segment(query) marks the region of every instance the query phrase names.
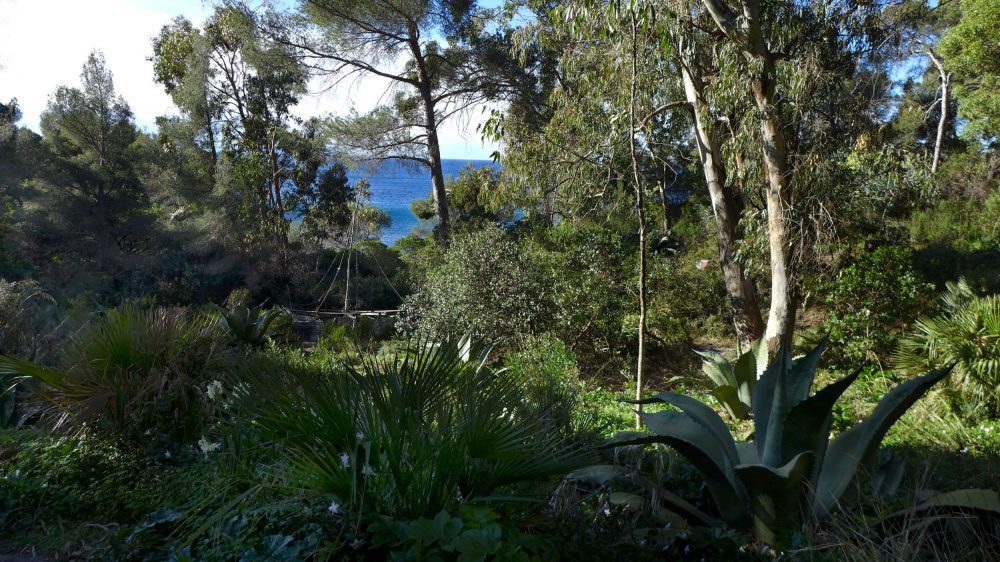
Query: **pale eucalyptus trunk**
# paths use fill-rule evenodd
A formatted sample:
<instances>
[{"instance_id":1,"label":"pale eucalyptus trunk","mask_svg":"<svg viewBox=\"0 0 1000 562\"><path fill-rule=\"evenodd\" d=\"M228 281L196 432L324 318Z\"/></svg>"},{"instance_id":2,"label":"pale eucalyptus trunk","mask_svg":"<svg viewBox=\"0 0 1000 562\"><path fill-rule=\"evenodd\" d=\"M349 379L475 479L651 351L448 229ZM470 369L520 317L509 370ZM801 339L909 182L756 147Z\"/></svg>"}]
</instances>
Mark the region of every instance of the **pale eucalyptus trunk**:
<instances>
[{"instance_id":1,"label":"pale eucalyptus trunk","mask_svg":"<svg viewBox=\"0 0 1000 562\"><path fill-rule=\"evenodd\" d=\"M931 171L935 174L939 166L943 141L948 118L948 105L949 97L950 75L945 68L941 60L928 48L926 53L931 61L938 70L941 83L940 113L935 142Z\"/></svg>"},{"instance_id":2,"label":"pale eucalyptus trunk","mask_svg":"<svg viewBox=\"0 0 1000 562\"><path fill-rule=\"evenodd\" d=\"M722 0L702 0L703 4L724 35L742 49L751 68L757 67L751 79L751 87L760 117L762 157L765 175L771 281L771 301L765 335L770 356L774 356L781 345L789 343L794 327L795 308L792 299L792 250L788 238L786 215L791 207L792 189L786 142L775 94L777 83L774 58L763 36L758 0L742 0L742 13L739 17Z\"/></svg>"},{"instance_id":3,"label":"pale eucalyptus trunk","mask_svg":"<svg viewBox=\"0 0 1000 562\"><path fill-rule=\"evenodd\" d=\"M682 65L681 69L686 98L694 112L694 130L703 172L710 195L715 222L721 268L734 317L734 322L737 338L742 348L748 347L750 343L762 336L765 328L753 282L747 276L743 267L736 258L736 243L739 238L738 222L743 204L740 196L733 192L732 186L728 184L725 166L721 156L720 139L712 132L703 95L703 86L699 77L693 74L688 66Z\"/></svg>"}]
</instances>

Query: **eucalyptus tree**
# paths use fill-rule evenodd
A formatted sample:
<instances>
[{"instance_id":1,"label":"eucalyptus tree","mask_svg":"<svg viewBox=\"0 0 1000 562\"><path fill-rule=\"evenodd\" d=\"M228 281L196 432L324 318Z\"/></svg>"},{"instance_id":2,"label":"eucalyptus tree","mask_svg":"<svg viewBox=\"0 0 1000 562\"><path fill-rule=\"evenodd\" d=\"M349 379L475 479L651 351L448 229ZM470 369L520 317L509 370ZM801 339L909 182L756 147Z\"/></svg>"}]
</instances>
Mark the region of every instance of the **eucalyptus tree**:
<instances>
[{"instance_id":1,"label":"eucalyptus tree","mask_svg":"<svg viewBox=\"0 0 1000 562\"><path fill-rule=\"evenodd\" d=\"M737 255L745 265L754 262L758 240L766 246L768 268L760 273L770 278L770 305L764 335L772 353L790 338L794 326L797 270L816 257L814 248L834 235L830 225L840 219L830 211L838 206L834 195L844 188L846 172L830 155L846 152L877 125L877 116L886 110L884 95L888 80L873 61L886 32L878 17L884 7L883 3L838 2L833 4L708 0L659 1L669 23L667 40L679 63L688 101L692 103L706 183L719 185L716 210L736 211L719 223L742 224L728 233L720 227L720 250L728 239L737 242ZM739 276L726 275L731 297L737 293ZM735 181L728 188L722 181ZM767 225L757 225L763 217ZM760 325L749 321L747 327Z\"/></svg>"},{"instance_id":2,"label":"eucalyptus tree","mask_svg":"<svg viewBox=\"0 0 1000 562\"><path fill-rule=\"evenodd\" d=\"M477 103L500 96L508 86L498 79L506 57L495 36L485 31L485 22L474 0L302 0L294 13L271 13L271 36L278 42L295 47L301 59L311 70L337 83L357 77L388 81L389 101L364 114L355 113L330 119L330 128L338 148L362 161L375 163L396 159L425 167L430 173L440 241L447 242L449 235L449 207L442 164L439 131L444 123L461 115Z\"/></svg>"},{"instance_id":3,"label":"eucalyptus tree","mask_svg":"<svg viewBox=\"0 0 1000 562\"><path fill-rule=\"evenodd\" d=\"M965 134L995 148L1000 141L1000 40L997 29L1000 24L1000 4L994 0L965 0L960 4L961 18L943 34L940 45L944 65L951 68L957 75L956 94L959 101L959 113L966 121Z\"/></svg>"},{"instance_id":4,"label":"eucalyptus tree","mask_svg":"<svg viewBox=\"0 0 1000 562\"><path fill-rule=\"evenodd\" d=\"M284 145L291 144L297 133L291 128L297 121L290 111L305 91L306 73L287 46L260 38L254 14L235 5L218 6L200 30L181 17L164 27L153 41L153 61L157 79L200 133L195 136L203 151L219 162L214 180L217 186L222 183L230 203L228 207L244 225L241 229L251 244L259 244L269 239L278 241L282 248L286 247L290 218L285 202L286 183L293 180L295 161ZM260 239L255 232L262 232L265 239Z\"/></svg>"}]
</instances>

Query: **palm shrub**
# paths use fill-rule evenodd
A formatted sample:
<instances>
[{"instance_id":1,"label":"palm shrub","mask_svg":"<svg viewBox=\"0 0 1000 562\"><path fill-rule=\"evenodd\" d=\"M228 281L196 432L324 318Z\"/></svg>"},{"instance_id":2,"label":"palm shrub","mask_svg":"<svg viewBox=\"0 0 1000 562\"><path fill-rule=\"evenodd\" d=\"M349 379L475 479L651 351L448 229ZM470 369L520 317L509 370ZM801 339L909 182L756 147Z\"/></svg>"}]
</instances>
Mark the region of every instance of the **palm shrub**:
<instances>
[{"instance_id":1,"label":"palm shrub","mask_svg":"<svg viewBox=\"0 0 1000 562\"><path fill-rule=\"evenodd\" d=\"M1000 415L1000 295L978 297L963 279L957 283L948 283L942 299L944 311L940 316L920 318L916 321L914 331L901 339L893 357L894 366L900 371L909 374L954 363L953 387L948 397L956 408L968 412L978 412L993 417Z\"/></svg>"},{"instance_id":2,"label":"palm shrub","mask_svg":"<svg viewBox=\"0 0 1000 562\"><path fill-rule=\"evenodd\" d=\"M492 370L484 365L485 351L464 341L433 344L419 342L394 355L369 355L340 372L323 372L313 369L292 369L279 377L267 372L243 372L235 386L238 415L245 416L260 433L261 440L277 442L287 453L292 484L332 496L331 511L404 517L431 517L459 501L486 496L512 484L563 474L593 461L591 453L566 441L558 432L550 431L546 420L525 400L522 381L502 370Z\"/></svg>"},{"instance_id":3,"label":"palm shrub","mask_svg":"<svg viewBox=\"0 0 1000 562\"><path fill-rule=\"evenodd\" d=\"M677 393L665 392L639 403L669 405L679 410L640 413L649 433L630 432L618 435L610 444L618 446L652 443L666 443L688 460L700 473L723 521L733 528L751 529L760 540L773 544L801 528L808 515L824 520L837 506L838 502L858 473L862 463L875 457L882 439L893 424L930 387L949 373L948 367L905 381L885 395L868 418L830 440L834 404L860 373L860 369L809 396L818 361L825 347L825 342L796 361L783 349L757 382L752 403L754 438L752 442L737 441L719 415L702 401ZM679 512L690 514L694 508L687 503L677 506ZM696 519L711 520L710 515L699 513Z\"/></svg>"},{"instance_id":4,"label":"palm shrub","mask_svg":"<svg viewBox=\"0 0 1000 562\"><path fill-rule=\"evenodd\" d=\"M249 307L245 305L238 305L229 310L219 307L218 312L220 320L227 331L231 340L238 344L256 349L262 348L269 340L288 331L291 326L287 316L280 310L275 308L265 310L261 307Z\"/></svg>"},{"instance_id":5,"label":"palm shrub","mask_svg":"<svg viewBox=\"0 0 1000 562\"><path fill-rule=\"evenodd\" d=\"M151 442L154 433L177 442L187 442L200 435L208 420L204 390L211 381L220 377L226 365L223 335L218 323L203 315L189 315L182 309L152 308L126 305L98 316L67 341L61 362L55 367L0 355L0 374L21 379L30 379L42 385L37 394L48 406L47 411L56 428L77 430L88 427L116 438L140 442Z\"/></svg>"}]
</instances>

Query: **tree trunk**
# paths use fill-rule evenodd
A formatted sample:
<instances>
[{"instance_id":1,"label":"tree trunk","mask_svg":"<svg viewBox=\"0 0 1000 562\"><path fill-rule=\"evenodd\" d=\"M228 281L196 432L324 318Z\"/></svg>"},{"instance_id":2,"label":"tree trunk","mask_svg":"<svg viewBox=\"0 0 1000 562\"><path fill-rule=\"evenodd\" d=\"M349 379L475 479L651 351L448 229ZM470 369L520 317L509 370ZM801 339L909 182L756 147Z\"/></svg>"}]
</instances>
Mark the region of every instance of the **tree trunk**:
<instances>
[{"instance_id":1,"label":"tree trunk","mask_svg":"<svg viewBox=\"0 0 1000 562\"><path fill-rule=\"evenodd\" d=\"M428 159L428 166L430 170L432 183L432 193L438 218L438 238L443 245L448 245L450 228L448 198L446 192L441 159L436 119L436 104L433 98L431 81L427 71L424 57L420 47L417 26L411 21L408 41L417 72L419 91L424 111L424 126L427 137Z\"/></svg>"},{"instance_id":2,"label":"tree trunk","mask_svg":"<svg viewBox=\"0 0 1000 562\"><path fill-rule=\"evenodd\" d=\"M642 400L644 391L644 371L645 345L647 326L647 252L644 192L640 175L636 150L636 86L638 78L637 67L637 28L636 13L631 11L632 53L629 116L629 144L638 217L639 253L639 315L636 381L636 400ZM640 403L637 409L635 424L638 430L643 425L641 415L642 407Z\"/></svg>"},{"instance_id":3,"label":"tree trunk","mask_svg":"<svg viewBox=\"0 0 1000 562\"><path fill-rule=\"evenodd\" d=\"M720 143L717 136L710 131L700 78L692 73L689 67L682 64L681 69L687 99L694 113L694 129L705 180L709 190L715 220L721 267L734 317L734 321L737 338L743 348L763 335L765 328L753 283L746 275L742 265L736 259L736 243L739 238L738 222L743 205L741 199L727 182L727 174L722 160Z\"/></svg>"},{"instance_id":4,"label":"tree trunk","mask_svg":"<svg viewBox=\"0 0 1000 562\"><path fill-rule=\"evenodd\" d=\"M941 151L946 126L948 118L948 101L950 80L950 76L944 67L942 61L929 49L925 52L938 70L940 78L941 84L940 117L937 130L932 163L932 174L936 172L940 163Z\"/></svg>"},{"instance_id":5,"label":"tree trunk","mask_svg":"<svg viewBox=\"0 0 1000 562\"><path fill-rule=\"evenodd\" d=\"M753 91L761 116L762 148L764 170L767 182L766 193L771 274L771 302L765 335L770 355L774 355L781 346L789 343L794 327L794 306L792 301L791 246L788 242L785 214L791 206L791 185L786 142L775 103L776 76L774 70L773 58L766 52L761 56L763 65L762 74L753 80Z\"/></svg>"}]
</instances>

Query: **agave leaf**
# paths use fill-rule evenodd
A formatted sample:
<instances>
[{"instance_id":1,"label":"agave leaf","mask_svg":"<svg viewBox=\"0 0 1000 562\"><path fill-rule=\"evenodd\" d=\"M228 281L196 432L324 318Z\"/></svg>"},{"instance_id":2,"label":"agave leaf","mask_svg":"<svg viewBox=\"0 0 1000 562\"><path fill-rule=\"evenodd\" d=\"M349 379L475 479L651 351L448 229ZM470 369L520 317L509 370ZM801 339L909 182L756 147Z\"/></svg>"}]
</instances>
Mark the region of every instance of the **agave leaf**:
<instances>
[{"instance_id":1,"label":"agave leaf","mask_svg":"<svg viewBox=\"0 0 1000 562\"><path fill-rule=\"evenodd\" d=\"M731 386L716 386L710 390L710 394L715 397L719 404L732 419L748 419L750 411L746 404L741 400L740 393L737 389Z\"/></svg>"},{"instance_id":2,"label":"agave leaf","mask_svg":"<svg viewBox=\"0 0 1000 562\"><path fill-rule=\"evenodd\" d=\"M603 485L614 480L631 475L633 471L625 467L618 465L595 465L575 470L566 476L567 480L581 481L596 485Z\"/></svg>"},{"instance_id":3,"label":"agave leaf","mask_svg":"<svg viewBox=\"0 0 1000 562\"><path fill-rule=\"evenodd\" d=\"M652 403L659 402L671 405L679 409L709 432L711 436L718 444L730 465L735 466L740 461L733 437L721 417L710 407L699 400L682 394L671 392L664 392L641 402Z\"/></svg>"},{"instance_id":4,"label":"agave leaf","mask_svg":"<svg viewBox=\"0 0 1000 562\"><path fill-rule=\"evenodd\" d=\"M759 464L759 458L757 449L755 443L744 441L737 441L736 444L739 455L739 465L755 464Z\"/></svg>"},{"instance_id":5,"label":"agave leaf","mask_svg":"<svg viewBox=\"0 0 1000 562\"><path fill-rule=\"evenodd\" d=\"M698 351L694 351L703 358L702 371L718 386L736 386L736 378L734 374L732 365L721 355L717 353L709 351Z\"/></svg>"},{"instance_id":6,"label":"agave leaf","mask_svg":"<svg viewBox=\"0 0 1000 562\"><path fill-rule=\"evenodd\" d=\"M895 495L901 483L905 468L905 459L899 455L895 455L890 448L882 449L880 463L877 469L873 471L872 478L872 485L875 495L880 498L889 498Z\"/></svg>"},{"instance_id":7,"label":"agave leaf","mask_svg":"<svg viewBox=\"0 0 1000 562\"><path fill-rule=\"evenodd\" d=\"M829 439L829 433L832 422L832 410L835 403L846 390L857 378L862 370L859 369L827 386L812 396L796 404L789 413L786 419L782 443L783 459L786 462L803 451L813 451L817 457L817 468L822 465Z\"/></svg>"},{"instance_id":8,"label":"agave leaf","mask_svg":"<svg viewBox=\"0 0 1000 562\"><path fill-rule=\"evenodd\" d=\"M773 466L781 465L781 438L785 417L793 404L790 399L787 380L792 362L791 356L783 347L779 352L776 360L769 366L757 384L757 394L753 402L755 430L755 438L762 463Z\"/></svg>"},{"instance_id":9,"label":"agave leaf","mask_svg":"<svg viewBox=\"0 0 1000 562\"><path fill-rule=\"evenodd\" d=\"M987 489L962 489L937 495L917 506L914 510L923 510L936 508L969 509L1000 514L1000 495L995 491Z\"/></svg>"},{"instance_id":10,"label":"agave leaf","mask_svg":"<svg viewBox=\"0 0 1000 562\"><path fill-rule=\"evenodd\" d=\"M830 444L818 478L814 508L814 514L821 519L826 518L854 477L861 463L880 443L885 434L898 419L931 387L950 373L951 365L902 383L885 395L868 418L843 433Z\"/></svg>"},{"instance_id":11,"label":"agave leaf","mask_svg":"<svg viewBox=\"0 0 1000 562\"><path fill-rule=\"evenodd\" d=\"M749 494L755 535L763 541L774 545L780 532L801 526L803 519L803 501L807 492L805 482L813 470L815 458L811 451L804 451L783 466L775 468L759 464L738 466L735 470Z\"/></svg>"},{"instance_id":12,"label":"agave leaf","mask_svg":"<svg viewBox=\"0 0 1000 562\"><path fill-rule=\"evenodd\" d=\"M761 338L753 343L748 351L739 356L733 368L735 386L738 392L739 400L748 407L750 406L754 387L759 377L767 366L766 347ZM760 347L764 350L763 360L758 354Z\"/></svg>"},{"instance_id":13,"label":"agave leaf","mask_svg":"<svg viewBox=\"0 0 1000 562\"><path fill-rule=\"evenodd\" d=\"M753 356L755 360L756 378L759 379L765 371L768 365L768 349L765 338L760 338L751 343L748 353Z\"/></svg>"},{"instance_id":14,"label":"agave leaf","mask_svg":"<svg viewBox=\"0 0 1000 562\"><path fill-rule=\"evenodd\" d=\"M786 463L789 457L798 453L794 449L785 456L784 433L787 426L786 420L793 407L807 398L814 377L816 366L826 344L825 340L802 359L794 362L786 346L781 348L777 360L769 367L759 382L754 404L755 435L762 464L777 466Z\"/></svg>"},{"instance_id":15,"label":"agave leaf","mask_svg":"<svg viewBox=\"0 0 1000 562\"><path fill-rule=\"evenodd\" d=\"M792 362L792 374L787 381L789 392L789 396L792 403L795 404L807 398L814 379L820 357L827 347L828 342L828 338L824 337L822 341L811 351L803 357Z\"/></svg>"},{"instance_id":16,"label":"agave leaf","mask_svg":"<svg viewBox=\"0 0 1000 562\"><path fill-rule=\"evenodd\" d=\"M662 411L658 412L640 414L643 421L652 433L645 437L638 437L625 441L612 442L611 445L622 445L652 443L664 443L672 447L696 468L705 480L708 488L721 514L728 524L737 527L745 526L750 519L746 508L745 493L736 481L733 471L733 465L729 463L727 455L709 430L685 414L676 412Z\"/></svg>"}]
</instances>

